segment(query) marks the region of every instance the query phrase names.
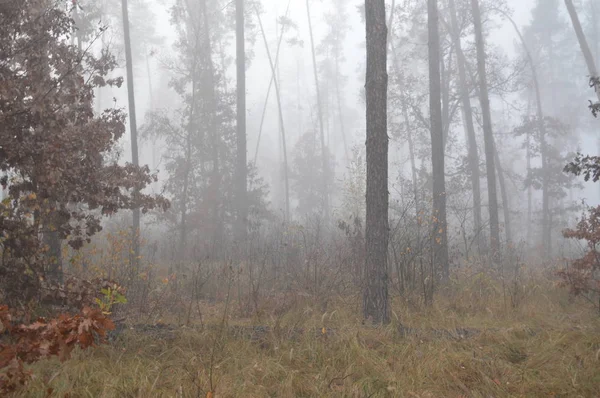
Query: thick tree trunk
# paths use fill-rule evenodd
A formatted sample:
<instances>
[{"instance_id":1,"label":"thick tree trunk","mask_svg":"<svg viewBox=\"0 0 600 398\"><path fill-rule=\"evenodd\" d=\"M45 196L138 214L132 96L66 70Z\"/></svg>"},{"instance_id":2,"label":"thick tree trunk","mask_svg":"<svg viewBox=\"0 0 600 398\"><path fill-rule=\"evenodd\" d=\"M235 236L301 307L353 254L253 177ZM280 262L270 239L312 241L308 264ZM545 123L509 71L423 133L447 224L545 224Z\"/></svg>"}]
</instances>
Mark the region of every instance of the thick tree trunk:
<instances>
[{"instance_id":1,"label":"thick tree trunk","mask_svg":"<svg viewBox=\"0 0 600 398\"><path fill-rule=\"evenodd\" d=\"M389 140L387 132L387 86L388 82L386 49L387 33L384 0L365 0L367 65L365 89L366 93L366 152L367 174L366 201L366 225L365 246L366 250L365 273L365 288L363 300L363 312L365 319L369 319L376 323L388 323L390 319L388 288L388 245L389 237L388 214L389 197L388 186L388 144Z\"/></svg>"},{"instance_id":2,"label":"thick tree trunk","mask_svg":"<svg viewBox=\"0 0 600 398\"><path fill-rule=\"evenodd\" d=\"M500 249L500 241L496 179L494 159L494 145L489 97L487 83L485 53L485 46L482 29L481 16L479 5L479 0L471 0L473 19L476 41L479 84L479 95L481 104L482 112L484 136L488 192L490 228L490 245L493 257L499 255Z\"/></svg>"},{"instance_id":3,"label":"thick tree trunk","mask_svg":"<svg viewBox=\"0 0 600 398\"><path fill-rule=\"evenodd\" d=\"M468 149L468 163L471 175L471 181L473 197L474 236L476 236L479 250L483 249L484 245L482 231L481 198L479 159L477 143L470 98L470 92L467 79L466 66L466 60L463 52L458 25L455 4L454 0L449 0L449 9L451 20L451 26L452 36L457 54L457 63L459 75L460 95L463 109L465 129L467 133Z\"/></svg>"},{"instance_id":4,"label":"thick tree trunk","mask_svg":"<svg viewBox=\"0 0 600 398\"><path fill-rule=\"evenodd\" d=\"M130 32L129 26L128 7L127 0L122 0L122 13L124 33L125 48L126 62L129 115L131 140L132 160L132 164L139 167L136 113L134 87L133 67ZM133 251L131 261L131 265L135 268L139 267L140 251L140 210L137 208L133 210L133 222L132 229ZM139 193L135 191L134 198Z\"/></svg>"},{"instance_id":5,"label":"thick tree trunk","mask_svg":"<svg viewBox=\"0 0 600 398\"><path fill-rule=\"evenodd\" d=\"M326 220L329 220L329 189L328 184L330 175L329 164L327 153L327 149L325 141L325 137L322 106L317 68L315 49L309 0L306 0L307 18L308 20L309 32L313 65L313 70L315 82L317 103L317 111L319 122L320 139L321 147L322 165L323 171L322 192L324 201L323 206L324 214Z\"/></svg>"},{"instance_id":6,"label":"thick tree trunk","mask_svg":"<svg viewBox=\"0 0 600 398\"><path fill-rule=\"evenodd\" d=\"M430 127L432 151L432 168L433 184L432 245L434 263L441 271L444 281L449 277L449 261L447 235L446 209L444 137L443 130L441 96L440 53L439 18L437 0L428 0L429 73L430 107Z\"/></svg>"},{"instance_id":7,"label":"thick tree trunk","mask_svg":"<svg viewBox=\"0 0 600 398\"><path fill-rule=\"evenodd\" d=\"M237 92L236 113L237 119L236 130L237 156L236 160L237 172L236 180L237 190L237 230L238 240L242 242L246 240L248 215L247 198L247 166L246 113L246 75L245 70L246 66L245 57L245 31L244 24L245 20L244 13L244 0L236 0L236 52Z\"/></svg>"}]
</instances>

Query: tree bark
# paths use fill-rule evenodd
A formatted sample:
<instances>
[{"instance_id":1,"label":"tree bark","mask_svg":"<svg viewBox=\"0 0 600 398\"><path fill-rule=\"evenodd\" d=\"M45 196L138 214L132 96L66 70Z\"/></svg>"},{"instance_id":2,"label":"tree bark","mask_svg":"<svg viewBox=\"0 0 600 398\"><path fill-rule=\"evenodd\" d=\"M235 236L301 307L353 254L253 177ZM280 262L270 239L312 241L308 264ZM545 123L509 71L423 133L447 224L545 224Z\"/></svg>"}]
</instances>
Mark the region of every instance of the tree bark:
<instances>
[{"instance_id":1,"label":"tree bark","mask_svg":"<svg viewBox=\"0 0 600 398\"><path fill-rule=\"evenodd\" d=\"M124 33L125 49L126 60L127 82L128 99L131 141L132 159L132 164L139 167L136 113L134 87L133 67L130 32L129 26L128 7L127 0L122 0L122 13ZM132 231L133 251L131 261L132 267L136 268L139 266L140 252L140 211L138 207L133 210L133 218ZM133 196L135 197L140 193L136 191Z\"/></svg>"},{"instance_id":2,"label":"tree bark","mask_svg":"<svg viewBox=\"0 0 600 398\"><path fill-rule=\"evenodd\" d=\"M325 219L329 220L329 190L328 183L330 175L329 164L327 153L327 149L325 141L325 136L323 118L323 113L320 92L315 50L310 8L309 0L306 0L306 5L312 56L314 77L315 81L317 104L317 112L319 121L319 125L321 149L323 176L322 186L324 203L323 202Z\"/></svg>"},{"instance_id":3,"label":"tree bark","mask_svg":"<svg viewBox=\"0 0 600 398\"><path fill-rule=\"evenodd\" d=\"M237 166L237 227L238 239L242 242L246 240L248 211L247 202L247 148L246 125L246 75L245 71L246 65L245 43L244 12L244 0L236 0L236 71L237 83L236 122Z\"/></svg>"},{"instance_id":4,"label":"tree bark","mask_svg":"<svg viewBox=\"0 0 600 398\"><path fill-rule=\"evenodd\" d=\"M473 199L474 234L477 238L478 247L481 252L484 246L482 231L481 198L479 158L477 143L472 111L471 102L466 70L466 60L462 48L454 0L449 0L449 9L451 20L451 30L453 39L457 54L457 62L459 78L460 94L464 116L464 123L467 134L468 148L468 163L471 174L471 180Z\"/></svg>"},{"instance_id":5,"label":"tree bark","mask_svg":"<svg viewBox=\"0 0 600 398\"><path fill-rule=\"evenodd\" d=\"M444 143L441 90L440 57L439 18L437 0L428 0L429 76L430 106L430 128L432 151L433 202L432 224L433 229L431 234L434 265L439 267L444 281L449 277L449 259L447 241L446 207Z\"/></svg>"},{"instance_id":6,"label":"tree bark","mask_svg":"<svg viewBox=\"0 0 600 398\"><path fill-rule=\"evenodd\" d=\"M365 319L369 319L376 323L389 323L390 319L388 288L388 245L389 237L388 214L389 199L388 184L388 144L389 140L387 132L387 86L388 82L387 67L387 32L384 0L365 0L367 66L365 87L366 97L366 153L367 175L366 200L366 225L365 246L366 250L365 273L365 289L363 299L363 312Z\"/></svg>"},{"instance_id":7,"label":"tree bark","mask_svg":"<svg viewBox=\"0 0 600 398\"><path fill-rule=\"evenodd\" d=\"M499 255L500 249L500 241L496 179L494 159L494 145L491 116L489 96L487 83L485 53L485 46L482 29L481 16L479 5L479 0L471 0L473 19L476 41L479 84L479 94L482 111L487 177L490 227L490 245L493 257Z\"/></svg>"}]
</instances>

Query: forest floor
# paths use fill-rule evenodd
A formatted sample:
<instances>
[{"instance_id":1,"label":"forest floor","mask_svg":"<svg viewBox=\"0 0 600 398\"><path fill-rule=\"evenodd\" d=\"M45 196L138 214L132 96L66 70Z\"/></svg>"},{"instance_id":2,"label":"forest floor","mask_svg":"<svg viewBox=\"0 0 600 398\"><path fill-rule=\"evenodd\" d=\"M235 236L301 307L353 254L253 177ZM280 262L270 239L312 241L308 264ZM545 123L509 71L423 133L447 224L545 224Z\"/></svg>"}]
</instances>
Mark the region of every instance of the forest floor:
<instances>
[{"instance_id":1,"label":"forest floor","mask_svg":"<svg viewBox=\"0 0 600 398\"><path fill-rule=\"evenodd\" d=\"M266 304L260 316L250 318L239 315L239 304L232 300L228 307L227 325L222 324L225 303L201 304L205 327L161 327L127 330L114 342L88 351L77 351L73 358L63 363L53 360L39 362L32 367L35 377L17 396L32 397L420 397L600 397L600 319L594 307L580 299L570 300L566 290L558 287L549 279L533 273L511 283L511 288L481 272L455 280L436 295L434 303L428 306L396 298L392 305L392 324L378 329L362 325L359 297L329 297L325 308L322 298L305 294L282 314L270 316Z\"/></svg>"}]
</instances>

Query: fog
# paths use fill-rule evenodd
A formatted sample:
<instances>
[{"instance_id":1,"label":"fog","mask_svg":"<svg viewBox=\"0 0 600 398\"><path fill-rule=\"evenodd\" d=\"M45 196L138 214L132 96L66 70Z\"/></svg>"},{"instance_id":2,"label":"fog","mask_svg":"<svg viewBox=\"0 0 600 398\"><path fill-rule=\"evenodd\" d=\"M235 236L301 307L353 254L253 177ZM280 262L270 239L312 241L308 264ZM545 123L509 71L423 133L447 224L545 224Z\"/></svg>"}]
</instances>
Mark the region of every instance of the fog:
<instances>
[{"instance_id":1,"label":"fog","mask_svg":"<svg viewBox=\"0 0 600 398\"><path fill-rule=\"evenodd\" d=\"M598 392L600 287L600 140L598 133L600 106L600 3L591 0L0 0L0 396L165 396L188 397L245 396L593 396Z\"/></svg>"},{"instance_id":2,"label":"fog","mask_svg":"<svg viewBox=\"0 0 600 398\"><path fill-rule=\"evenodd\" d=\"M327 145L334 158L332 207L337 209L337 216L343 218L348 209L342 209L344 186L354 149L359 156L363 152L365 137L365 110L363 92L365 73L364 26L357 1L337 1L310 2L323 111ZM501 162L506 164L509 181L511 216L518 232L526 229L521 223L526 212L527 190L524 186L526 163L521 139L513 137L513 130L521 121L527 106L526 82L528 71L523 48L513 27L502 14L494 13L485 22L488 47L502 63L498 72L507 78L500 92L491 90L491 102L495 135L499 141ZM259 145L258 140L263 109L271 76L270 66L252 4L246 11L250 23L247 33L247 147L248 161L253 163L258 143L256 165L259 175L269 184L269 209L279 216L284 214L284 186L281 173L281 139L275 89L271 88ZM286 28L279 56L277 79L280 91L290 167L296 143L305 132L319 130L316 93L305 2L294 0L289 3L288 17L295 26ZM147 113L154 110L173 111L181 106L181 99L168 87L178 55L173 46L179 35L171 20L172 2L132 1L129 6L132 16L143 10L144 18L153 18L153 42L140 44L146 53L134 56L136 101L139 124L143 124ZM558 12L563 25L557 33L557 41L568 42L570 47L565 55L580 74L569 72L567 83L570 91L580 95L575 98L566 98L561 94L544 90L547 113L572 126L569 133L569 150L595 154L597 148L593 118L587 111L587 99L594 94L587 89L587 72L564 6ZM426 78L426 36L403 32L410 24L405 17L418 18L425 23L425 6L415 1L397 1L397 12L404 19L396 18L392 38L396 42L402 67L410 69L414 75ZM407 142L392 132L390 144L390 189L392 200L406 203L400 181L411 179ZM277 20L286 13L286 2L264 0L261 6L261 16L267 41L273 58L282 26ZM169 155L159 138L156 142L142 141L140 159L159 173L160 179L151 188L160 193L168 176L164 169L164 157ZM447 175L461 173L454 166L463 155L465 141L459 112L455 112L449 139L454 141L446 153ZM338 67L339 83L334 81L335 72L326 71L333 58L330 50L321 48L324 39L331 30L328 20L341 25L344 30ZM235 89L235 41L231 32L223 32L225 48L220 48L213 55L215 63L223 62L217 57L225 57L226 86ZM534 1L509 1L494 6L505 6L521 31L525 32L533 20ZM583 200L589 205L598 204L598 188L590 183L583 183L581 187L569 189L567 202L574 203ZM115 98L114 106L127 108L126 88L101 94L103 106L110 105L108 101ZM291 193L292 219L301 220L306 216ZM567 215L563 225L555 227L557 234L580 214L576 210ZM130 153L128 139L123 139L122 161L128 160ZM117 41L117 29L109 23L105 35ZM234 4L224 2L220 11L225 15L233 13ZM398 113L390 110L389 127L400 123ZM389 59L390 90L394 90L393 62ZM336 6L344 11L343 21L335 21ZM540 192L534 189L533 196L534 207L539 206ZM425 157L416 163L426 173L428 162ZM555 97L563 97L558 105L549 105ZM339 85L339 105L336 97L335 84ZM135 40L136 19L131 17ZM573 108L563 109L561 104L570 104ZM426 117L428 110L424 106L421 113ZM516 240L527 238L521 234ZM389 103L392 108L398 103Z\"/></svg>"}]
</instances>

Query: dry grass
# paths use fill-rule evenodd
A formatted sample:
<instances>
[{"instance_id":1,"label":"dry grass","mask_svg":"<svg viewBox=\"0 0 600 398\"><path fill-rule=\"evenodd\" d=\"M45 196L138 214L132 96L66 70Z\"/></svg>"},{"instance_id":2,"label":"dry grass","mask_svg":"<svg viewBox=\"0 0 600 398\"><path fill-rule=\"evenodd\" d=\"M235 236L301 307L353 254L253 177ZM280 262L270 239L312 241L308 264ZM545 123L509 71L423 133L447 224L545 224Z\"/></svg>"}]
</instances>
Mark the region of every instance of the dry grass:
<instances>
[{"instance_id":1,"label":"dry grass","mask_svg":"<svg viewBox=\"0 0 600 398\"><path fill-rule=\"evenodd\" d=\"M51 387L53 396L88 397L205 397L212 388L218 397L600 397L600 319L590 308L577 301L571 302L564 292L539 275L530 275L519 280L512 290L503 288L502 283L483 274L460 275L459 280L439 293L433 306L427 308L397 300L393 303L393 324L386 328L370 329L361 325L360 304L357 298L330 298L325 310L321 298L302 297L284 314L276 318L263 315L261 321L282 332L269 334L260 342L228 337L212 327L209 331L182 330L173 341L147 335L126 334L122 342L86 352L79 352L66 363L48 361L34 365L35 378L20 396L46 397ZM482 329L482 333L469 339L453 340L428 335L403 337L396 332L400 319L404 325L420 329L466 327ZM298 326L307 329L335 328L336 333L319 336L307 334L296 340L287 338L285 331ZM230 323L252 323L253 319L236 319L233 302ZM220 310L213 310L214 316L206 322L217 324ZM267 301L262 314L270 313Z\"/></svg>"}]
</instances>

